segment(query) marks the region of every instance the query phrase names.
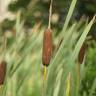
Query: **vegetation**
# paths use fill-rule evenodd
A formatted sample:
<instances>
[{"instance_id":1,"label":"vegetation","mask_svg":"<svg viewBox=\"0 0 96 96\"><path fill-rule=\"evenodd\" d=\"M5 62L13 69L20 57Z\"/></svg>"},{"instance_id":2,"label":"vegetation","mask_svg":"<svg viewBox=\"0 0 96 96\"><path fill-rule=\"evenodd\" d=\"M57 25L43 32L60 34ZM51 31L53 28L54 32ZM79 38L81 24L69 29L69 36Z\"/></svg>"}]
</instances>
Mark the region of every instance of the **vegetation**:
<instances>
[{"instance_id":1,"label":"vegetation","mask_svg":"<svg viewBox=\"0 0 96 96\"><path fill-rule=\"evenodd\" d=\"M24 19L22 20L21 21L22 16L22 12L18 10L18 14L17 14L15 23L14 30L10 32L5 32L2 30L2 26L1 25L1 30L2 34L0 34L0 58L1 64L3 60L7 65L7 70L3 69L6 70L6 76L3 84L0 84L0 96L95 96L96 94L96 83L95 56L96 50L95 42L92 43L88 42L89 46L88 50L86 51L86 55L82 63L78 62L78 56L81 48L84 43L88 38L87 36L91 29L91 28L95 21L95 16L90 20L86 20L86 21L81 18L80 21L77 21L73 22L70 26L70 21L76 5L77 1L78 0L72 0L68 13L66 17L64 25L60 33L60 30L58 36L57 33L57 29L52 30L54 47L52 56L51 61L46 71L48 71L47 78L44 78L44 67L42 64L42 48L43 34L46 28L45 26L40 27L39 24L34 25L32 29L26 31L24 27L25 27L25 23Z\"/></svg>"}]
</instances>

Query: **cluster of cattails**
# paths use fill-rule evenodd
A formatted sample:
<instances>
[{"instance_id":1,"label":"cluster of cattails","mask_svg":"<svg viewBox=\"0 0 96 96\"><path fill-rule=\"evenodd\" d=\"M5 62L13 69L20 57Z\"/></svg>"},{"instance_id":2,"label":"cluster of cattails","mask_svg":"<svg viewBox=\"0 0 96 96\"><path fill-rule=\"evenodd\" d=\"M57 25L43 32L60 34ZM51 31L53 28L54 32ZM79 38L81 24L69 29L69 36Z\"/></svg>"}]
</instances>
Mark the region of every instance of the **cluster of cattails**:
<instances>
[{"instance_id":1,"label":"cluster of cattails","mask_svg":"<svg viewBox=\"0 0 96 96\"><path fill-rule=\"evenodd\" d=\"M44 33L43 44L43 49L42 62L44 66L48 66L49 65L52 54L52 46L53 48L52 39L52 33L51 29L46 29ZM81 65L83 63L86 52L87 47L88 47L86 43L87 42L83 43L83 44L80 49L78 57L78 61ZM62 42L62 41L61 40L61 42ZM60 45L61 45L61 44L60 43Z\"/></svg>"},{"instance_id":2,"label":"cluster of cattails","mask_svg":"<svg viewBox=\"0 0 96 96\"><path fill-rule=\"evenodd\" d=\"M0 85L3 85L5 80L6 71L7 63L5 61L1 61L3 62L0 62Z\"/></svg>"}]
</instances>

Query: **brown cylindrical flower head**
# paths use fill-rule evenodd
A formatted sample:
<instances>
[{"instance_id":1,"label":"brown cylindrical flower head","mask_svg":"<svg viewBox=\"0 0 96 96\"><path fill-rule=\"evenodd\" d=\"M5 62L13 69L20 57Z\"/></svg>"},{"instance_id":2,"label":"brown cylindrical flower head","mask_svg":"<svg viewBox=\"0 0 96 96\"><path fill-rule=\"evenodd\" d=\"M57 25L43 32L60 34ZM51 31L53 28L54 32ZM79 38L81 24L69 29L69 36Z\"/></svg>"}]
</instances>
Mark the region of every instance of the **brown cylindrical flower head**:
<instances>
[{"instance_id":1,"label":"brown cylindrical flower head","mask_svg":"<svg viewBox=\"0 0 96 96\"><path fill-rule=\"evenodd\" d=\"M6 68L7 64L6 66L7 63L4 61L3 60L0 64L0 85L3 85L4 83L6 72Z\"/></svg>"},{"instance_id":2,"label":"brown cylindrical flower head","mask_svg":"<svg viewBox=\"0 0 96 96\"><path fill-rule=\"evenodd\" d=\"M52 53L52 46L53 48L52 39L52 33L50 29L46 29L44 33L43 42L43 48L42 61L43 65L48 66L49 65Z\"/></svg>"},{"instance_id":3,"label":"brown cylindrical flower head","mask_svg":"<svg viewBox=\"0 0 96 96\"><path fill-rule=\"evenodd\" d=\"M87 47L87 44L84 43L81 48L79 52L78 59L78 61L81 65L82 63L83 62L86 51Z\"/></svg>"}]
</instances>

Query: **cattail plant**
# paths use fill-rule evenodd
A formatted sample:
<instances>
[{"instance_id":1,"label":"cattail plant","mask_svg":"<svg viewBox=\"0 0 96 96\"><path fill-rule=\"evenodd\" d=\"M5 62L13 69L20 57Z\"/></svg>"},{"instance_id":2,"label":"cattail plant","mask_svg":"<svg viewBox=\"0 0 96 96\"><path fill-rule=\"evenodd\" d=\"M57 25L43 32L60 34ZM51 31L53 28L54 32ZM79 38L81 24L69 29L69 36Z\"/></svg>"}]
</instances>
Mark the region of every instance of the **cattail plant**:
<instances>
[{"instance_id":1,"label":"cattail plant","mask_svg":"<svg viewBox=\"0 0 96 96\"><path fill-rule=\"evenodd\" d=\"M51 0L49 12L49 21L48 28L45 30L43 40L43 49L42 58L42 62L44 66L44 67L43 71L44 69L43 74L43 87L41 88L43 88L42 92L42 96L45 96L46 92L45 90L47 89L45 87L47 86L45 84L47 76L47 68L50 62L52 54L52 48L53 46L52 41L52 37L51 24L52 8L52 1L54 0Z\"/></svg>"},{"instance_id":2,"label":"cattail plant","mask_svg":"<svg viewBox=\"0 0 96 96\"><path fill-rule=\"evenodd\" d=\"M52 0L51 0L49 14L49 22L48 27L45 31L44 33L43 44L43 51L42 58L42 62L44 66L48 66L49 65L52 53L52 37L51 24L52 8Z\"/></svg>"},{"instance_id":3,"label":"cattail plant","mask_svg":"<svg viewBox=\"0 0 96 96\"><path fill-rule=\"evenodd\" d=\"M53 46L52 41L52 37L51 24L52 8L52 1L54 0L51 0L49 12L49 23L48 21L49 25L48 23L48 28L45 30L43 40L43 47L42 58L42 62L44 66L44 77L46 80L47 71L47 67L49 64L51 59L52 53L52 48Z\"/></svg>"},{"instance_id":4,"label":"cattail plant","mask_svg":"<svg viewBox=\"0 0 96 96\"><path fill-rule=\"evenodd\" d=\"M2 79L2 80L1 84L4 84L3 90L3 95L0 94L0 96L41 96L42 93L42 96L82 96L84 95L79 95L79 89L78 76L77 77L79 71L75 69L75 65L79 65L81 67L83 66L79 64L76 62L82 45L93 23L94 19L94 18L83 28L77 24L80 24L76 22L74 22L76 23L69 26L71 27L68 26L71 17L77 0L72 0L72 3L66 20L65 21L64 27L60 33L61 39L62 39L60 43L59 48L54 52L54 56L52 53L52 45L53 47L52 40L52 30L50 26L50 20L51 16L49 13L49 23L48 27L44 32L43 44L42 61L43 70L41 75L40 71L41 72L40 68L41 58L40 54L41 54L42 33L44 29L42 28L34 33L30 34L30 38L26 38L26 36L23 32L23 27L22 22L20 22L19 14L16 23L16 34L15 32L16 37L12 44L9 44L9 38L7 43L5 37L5 43L2 52L2 53L7 54L4 56L1 63L0 64L0 74L3 78L0 77L0 81ZM80 80L84 78L81 76L83 72L80 67ZM80 31L82 31L82 34L78 41L78 36ZM6 65L8 65L8 72L7 76L6 73ZM4 83L4 78L6 80L5 76L3 75L6 75L6 77L8 76L6 83ZM10 64L6 64L5 60L6 60L7 59L9 63ZM7 48L6 47L6 42L9 47ZM51 5L51 9L50 13L52 10L52 6ZM77 31L77 26L79 26L78 30ZM3 50L7 49L5 50L7 51L3 51ZM42 74L42 78L40 77ZM29 32L31 31L26 30ZM58 39L57 36L56 39Z\"/></svg>"}]
</instances>

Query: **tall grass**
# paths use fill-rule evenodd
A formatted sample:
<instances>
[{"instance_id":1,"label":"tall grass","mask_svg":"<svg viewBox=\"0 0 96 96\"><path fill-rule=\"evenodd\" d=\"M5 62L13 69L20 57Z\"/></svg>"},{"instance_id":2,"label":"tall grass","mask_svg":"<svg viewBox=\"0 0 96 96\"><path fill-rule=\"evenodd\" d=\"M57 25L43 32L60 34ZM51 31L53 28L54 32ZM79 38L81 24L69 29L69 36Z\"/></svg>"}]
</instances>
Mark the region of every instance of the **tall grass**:
<instances>
[{"instance_id":1,"label":"tall grass","mask_svg":"<svg viewBox=\"0 0 96 96\"><path fill-rule=\"evenodd\" d=\"M1 92L0 96L41 96L43 91L42 88L42 60L42 43L43 33L45 29L44 27L40 28L36 32L32 31L29 33L31 35L26 34L24 29L23 26L23 22L20 22L20 12L17 17L16 25L15 26L16 32L16 36L7 36L7 41L6 50L4 51L2 46L5 46L1 38L0 41L1 42L0 49L0 58L1 60L5 60L7 63L7 70L6 77L4 85L0 86L0 92ZM58 36L54 38L54 42L58 43L59 42L59 38L62 38L62 41L59 47L55 50L48 68L48 74L46 82L46 86L45 88L46 92L45 95L48 96L80 96L79 92L81 84L81 81L83 77L84 69L84 64L80 65L77 60L80 49L85 40L87 35L91 28L95 20L95 15L93 18L89 23L85 23L84 27L82 28L80 24L81 21L73 23L70 27L68 26L74 9L76 4L77 0L72 0L71 6L70 6L68 14L63 27L62 30ZM3 52L5 52L5 54L3 57ZM82 95L86 96L86 94ZM94 95L90 95L88 96L92 96Z\"/></svg>"}]
</instances>

